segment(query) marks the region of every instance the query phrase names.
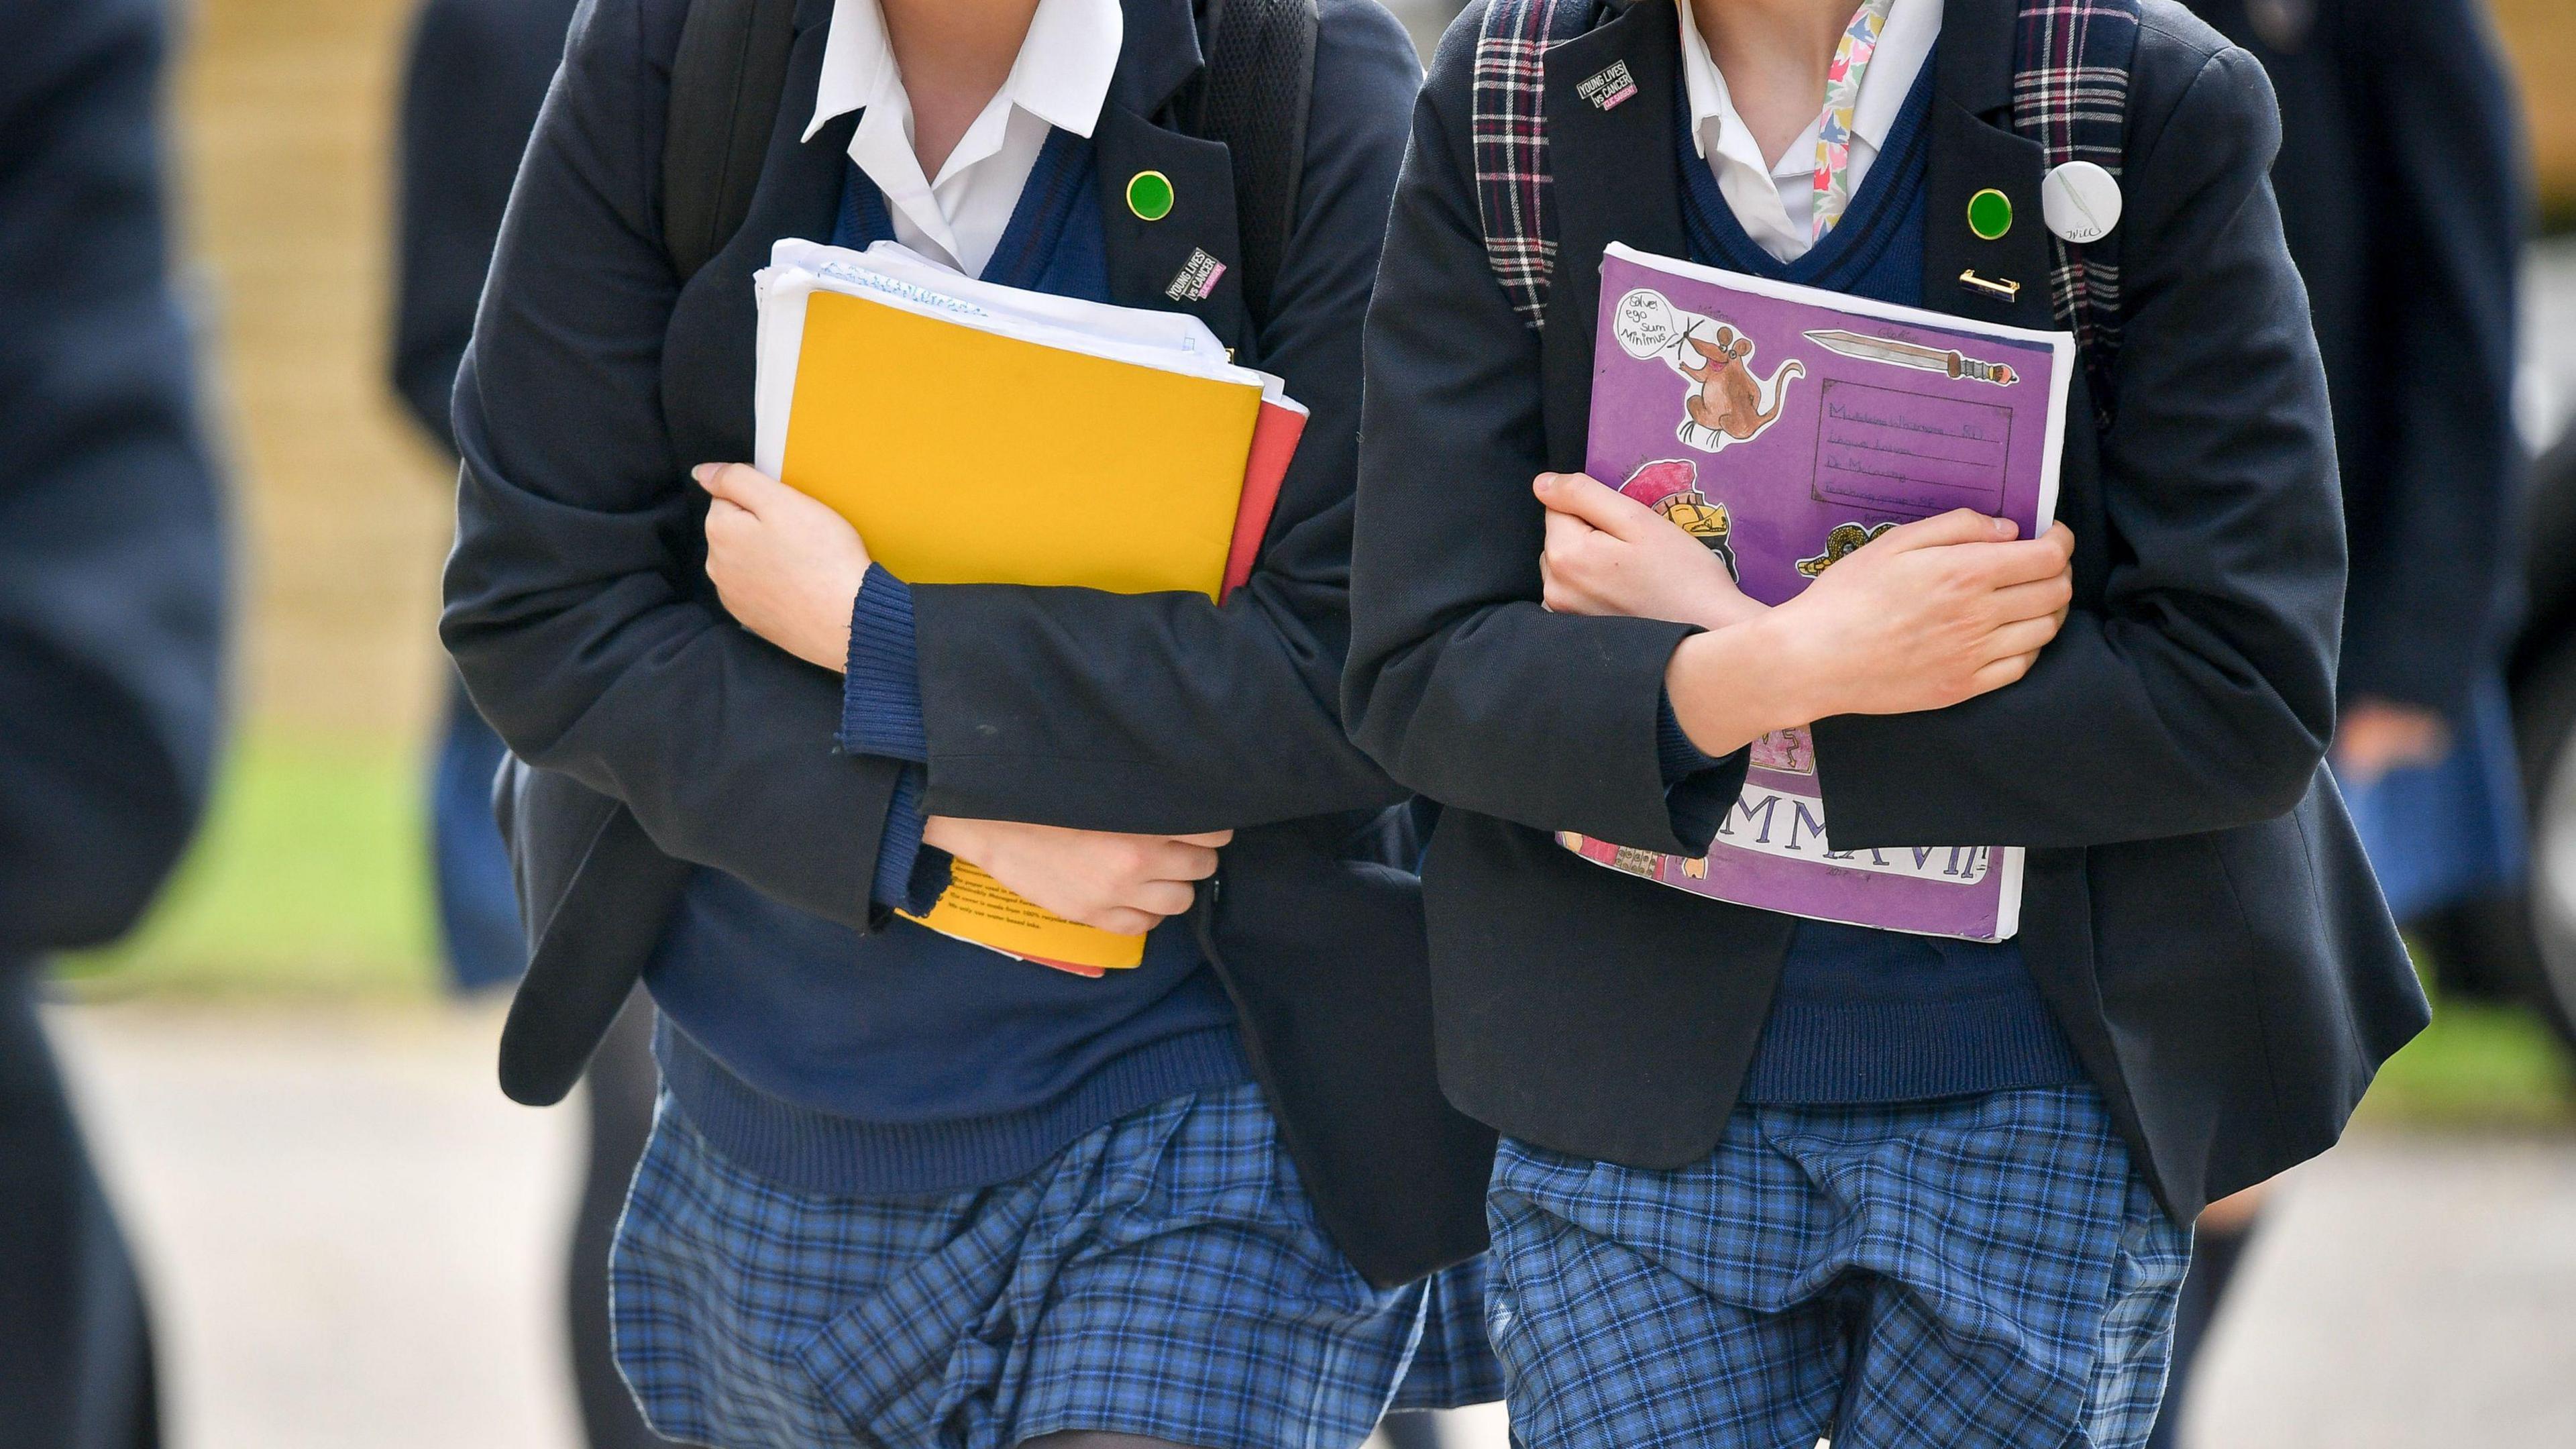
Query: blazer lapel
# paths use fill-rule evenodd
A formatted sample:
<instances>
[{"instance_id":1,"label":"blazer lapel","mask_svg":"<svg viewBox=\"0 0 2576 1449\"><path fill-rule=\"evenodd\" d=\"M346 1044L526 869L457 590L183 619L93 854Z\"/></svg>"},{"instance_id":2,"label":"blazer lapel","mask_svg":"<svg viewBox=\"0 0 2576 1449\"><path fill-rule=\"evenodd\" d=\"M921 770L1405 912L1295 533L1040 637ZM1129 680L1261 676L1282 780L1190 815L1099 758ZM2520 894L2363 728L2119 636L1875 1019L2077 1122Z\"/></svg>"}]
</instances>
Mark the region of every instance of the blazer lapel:
<instances>
[{"instance_id":1,"label":"blazer lapel","mask_svg":"<svg viewBox=\"0 0 2576 1449\"><path fill-rule=\"evenodd\" d=\"M1923 301L1927 308L1986 321L2043 329L2055 328L2049 297L2050 247L2041 209L2042 147L2010 130L2016 13L2012 0L1947 0L1934 60L1936 70L1927 183ZM1978 237L1967 222L1970 199L1986 188L2002 192L2011 204L2011 225L2004 235L1991 241Z\"/></svg>"},{"instance_id":2,"label":"blazer lapel","mask_svg":"<svg viewBox=\"0 0 2576 1449\"><path fill-rule=\"evenodd\" d=\"M1241 263L1231 162L1226 146L1159 126L1114 98L1104 109L1092 137L1112 300L1122 305L1184 311L1197 315L1243 360L1251 360L1252 331L1241 291ZM1170 212L1149 220L1130 204L1129 187L1135 177L1157 172L1170 183Z\"/></svg>"},{"instance_id":3,"label":"blazer lapel","mask_svg":"<svg viewBox=\"0 0 2576 1449\"><path fill-rule=\"evenodd\" d=\"M834 230L856 113L836 118L808 141L800 139L814 108L828 30L829 5L804 6L767 155L744 224L726 246L684 285L665 336L664 377L673 444L683 458L750 458L752 450L757 314L752 302L752 273L767 264L774 242L788 236L828 241Z\"/></svg>"},{"instance_id":4,"label":"blazer lapel","mask_svg":"<svg viewBox=\"0 0 2576 1449\"><path fill-rule=\"evenodd\" d=\"M1672 97L1680 84L1677 17L1671 0L1624 0L1620 13L1595 29L1549 49L1544 60L1544 108L1559 246L1550 280L1541 356L1549 464L1562 471L1581 468L1586 447L1601 254L1612 240L1668 256L1686 252L1674 146ZM1622 99L1614 77L1623 65L1635 92Z\"/></svg>"},{"instance_id":5,"label":"blazer lapel","mask_svg":"<svg viewBox=\"0 0 2576 1449\"><path fill-rule=\"evenodd\" d=\"M1128 0L1120 68L1093 135L1112 299L1122 304L1188 311L1201 316L1224 343L1249 357L1252 330L1240 290L1240 258L1230 160L1223 145L1184 135L1146 118L1168 112L1171 99L1201 67L1195 24L1188 0ZM664 376L674 446L684 458L750 457L757 327L750 280L780 238L828 239L834 230L856 114L840 116L808 140L799 139L814 110L831 12L829 0L802 0L795 20L799 29L766 159L745 224L721 252L684 286L665 337ZM1130 179L1145 171L1160 172L1171 184L1172 210L1147 222L1127 203Z\"/></svg>"}]
</instances>

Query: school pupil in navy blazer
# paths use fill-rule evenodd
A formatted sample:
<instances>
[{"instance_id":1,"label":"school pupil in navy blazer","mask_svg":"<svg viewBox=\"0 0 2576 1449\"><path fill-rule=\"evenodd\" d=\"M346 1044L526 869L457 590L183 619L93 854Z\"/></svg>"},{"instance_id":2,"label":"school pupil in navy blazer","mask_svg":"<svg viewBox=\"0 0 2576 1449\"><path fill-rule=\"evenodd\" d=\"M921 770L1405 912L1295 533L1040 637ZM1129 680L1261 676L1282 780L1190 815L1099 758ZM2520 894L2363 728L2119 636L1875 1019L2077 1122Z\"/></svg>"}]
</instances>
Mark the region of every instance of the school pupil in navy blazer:
<instances>
[{"instance_id":1,"label":"school pupil in navy blazer","mask_svg":"<svg viewBox=\"0 0 2576 1449\"><path fill-rule=\"evenodd\" d=\"M560 57L575 0L426 0L415 19L406 62L400 117L396 286L390 381L416 424L453 458L451 407L456 373L470 336L485 273L517 167ZM651 1009L639 990L602 1040L583 1077L588 1150L567 1254L565 1312L574 1382L586 1442L594 1449L661 1443L643 1425L610 1357L606 1272L609 1242L649 1126L658 1082L650 1048ZM493 817L493 784L506 749L452 677L430 785L431 858L445 961L452 986L468 992L513 982L527 962L508 856Z\"/></svg>"},{"instance_id":2,"label":"school pupil in navy blazer","mask_svg":"<svg viewBox=\"0 0 2576 1449\"><path fill-rule=\"evenodd\" d=\"M2326 769L2345 563L2326 382L2267 176L2279 131L2261 67L2169 0L2093 21L2134 34L2120 172L2120 348L2104 398L2076 378L2055 528L2042 540L2003 539L1972 514L1909 523L1846 557L1779 609L1751 605L1698 541L1584 476L1600 254L1608 243L1990 321L2053 329L2040 144L2015 130L2016 28L2041 0L1818 0L1798 6L1634 0L1575 6L1525 104L1476 106L1475 89L1532 72L1495 55L1540 0L1489 0L1451 27L1420 103L1369 324L1346 713L1362 747L1443 808L1423 866L1442 1079L1453 1101L1504 1134L1491 1191L1496 1345L1511 1370L1513 1431L1534 1449L1720 1443L2139 1445L2153 1425L2191 1220L2203 1204L2330 1146L2379 1063L2424 1025L2427 1008ZM1742 786L1749 740L1810 719L1827 828L1838 849L1986 840L2028 848L2021 932L2000 945L1908 937L1742 909L1596 866L1555 843L1558 830L1685 857L1705 852ZM1543 116L1553 254L1540 326L1525 325L1489 256L1479 170L1521 172L1496 113ZM1849 26L1876 37L1847 126L1814 108ZM1857 174L1817 181L1824 122L1848 131ZM2015 220L1990 240L1969 225L1970 197L2001 190Z\"/></svg>"},{"instance_id":3,"label":"school pupil in navy blazer","mask_svg":"<svg viewBox=\"0 0 2576 1449\"><path fill-rule=\"evenodd\" d=\"M0 1441L58 1449L146 1449L160 1441L157 1383L144 1299L37 1014L49 953L107 942L133 925L175 863L201 815L218 740L226 571L217 484L196 412L191 331L171 279L160 105L167 18L156 0L99 0L0 9L0 386L0 447L9 461L0 489Z\"/></svg>"},{"instance_id":4,"label":"school pupil in navy blazer","mask_svg":"<svg viewBox=\"0 0 2576 1449\"><path fill-rule=\"evenodd\" d=\"M2422 942L2447 988L2504 992L2476 916L2521 878L2525 857L2514 742L2498 666L2522 542L2513 529L2525 459L2512 415L2518 269L2528 215L2527 159L2514 88L2482 5L2466 0L2188 0L2195 12L2262 63L2279 96L2283 144L2273 172L2287 245L2306 286L2333 403L2342 499L2351 553L2332 761L2394 917ZM2257 1188L2214 1205L2197 1223L2194 1263L2177 1326L2173 1389L2155 1444L2174 1443L2192 1361L2259 1217Z\"/></svg>"},{"instance_id":5,"label":"school pupil in navy blazer","mask_svg":"<svg viewBox=\"0 0 2576 1449\"><path fill-rule=\"evenodd\" d=\"M601 0L582 9L514 191L456 396L461 502L442 631L477 706L513 749L503 811L536 940L503 1047L503 1084L526 1100L558 1096L639 973L657 1001L665 1092L612 1259L618 1359L651 1425L673 1439L726 1446L881 1440L999 1447L1064 1433L1225 1449L1361 1441L1382 1410L1497 1397L1472 1264L1483 1243L1481 1192L1492 1136L1441 1102L1433 1079L1416 882L1366 854L1399 790L1346 740L1337 711L1362 322L1419 67L1400 27L1365 0L1321 4L1295 222L1263 316L1242 293L1234 156L1185 129L1204 61L1190 0L803 0L767 155L743 227L701 271L680 276L663 244L663 133L683 0ZM1230 598L906 583L829 511L751 471L753 271L786 236L858 246L892 240L993 282L1194 314L1313 409L1253 579ZM1150 933L1142 966L1087 980L936 935L892 913L928 907L955 852L1060 914ZM1170 180L1168 216L1129 207L1127 181L1149 170ZM1201 249L1228 265L1201 296L1170 283Z\"/></svg>"}]
</instances>

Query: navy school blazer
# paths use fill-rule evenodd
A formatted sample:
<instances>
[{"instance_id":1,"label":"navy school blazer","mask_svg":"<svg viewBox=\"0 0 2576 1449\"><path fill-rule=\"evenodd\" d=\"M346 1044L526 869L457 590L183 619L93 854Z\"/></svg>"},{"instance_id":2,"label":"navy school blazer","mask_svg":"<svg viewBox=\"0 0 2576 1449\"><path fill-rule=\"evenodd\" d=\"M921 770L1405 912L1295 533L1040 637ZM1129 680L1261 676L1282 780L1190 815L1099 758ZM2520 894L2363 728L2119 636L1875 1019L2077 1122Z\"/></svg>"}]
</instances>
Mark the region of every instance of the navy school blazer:
<instances>
[{"instance_id":1,"label":"navy school blazer","mask_svg":"<svg viewBox=\"0 0 2576 1449\"><path fill-rule=\"evenodd\" d=\"M168 25L156 0L98 0L98 4L13 6L0 18L0 284L0 449L10 468L0 487L0 976L50 951L97 944L123 933L145 909L191 836L209 790L221 724L227 558L219 485L198 419L191 328L170 279L160 100Z\"/></svg>"},{"instance_id":2,"label":"navy school blazer","mask_svg":"<svg viewBox=\"0 0 2576 1449\"><path fill-rule=\"evenodd\" d=\"M1391 1284L1482 1249L1481 1189L1493 1138L1442 1102L1434 1079L1418 888L1410 874L1358 858L1357 837L1404 793L1347 741L1338 712L1363 319L1419 67L1401 28L1367 0L1325 3L1298 219L1276 286L1274 321L1256 338L1244 307L1228 152L1170 126L1169 106L1202 67L1190 0L1128 0L1123 55L1094 139L1114 299L1193 311L1313 409L1253 580L1219 609L1200 596L915 585L932 812L1131 832L1239 831L1197 908L1202 941L1240 1011L1248 1053L1324 1222L1363 1273ZM517 756L499 787L533 950L503 1041L502 1083L514 1098L551 1102L566 1091L644 963L690 865L727 870L777 899L863 931L881 922L869 890L898 763L833 753L842 682L754 638L727 618L703 574L702 497L689 466L751 456L755 316L750 278L778 238L830 236L856 117L843 116L807 142L830 0L804 0L782 105L744 229L684 286L659 240L660 133L685 0L593 0L582 10L514 191L456 398L461 499L441 630L477 705ZM1175 210L1150 224L1123 207L1124 179L1149 168L1173 179ZM1204 302L1172 302L1164 289L1198 248L1230 264Z\"/></svg>"},{"instance_id":3,"label":"navy school blazer","mask_svg":"<svg viewBox=\"0 0 2576 1449\"><path fill-rule=\"evenodd\" d=\"M2262 62L2280 97L2283 146L2274 174L2287 242L2307 288L2332 398L2352 561L2338 681L2345 701L2372 695L2463 716L2477 679L2494 671L2520 555L2514 529L2524 458L2512 415L2518 267L2529 198L2514 90L2478 0L2314 0L2301 4L2192 0L2193 10Z\"/></svg>"},{"instance_id":4,"label":"navy school blazer","mask_svg":"<svg viewBox=\"0 0 2576 1449\"><path fill-rule=\"evenodd\" d=\"M2069 427L2059 514L2076 536L2074 608L2061 634L2021 683L1940 712L1817 721L1818 775L1838 848L1984 840L2029 846L2021 942L2035 978L2171 1213L2187 1220L2207 1199L2267 1177L2331 1144L2380 1061L2423 1026L2428 1010L2321 758L2334 722L2334 663L2345 560L2323 375L2266 176L2279 132L2261 67L2168 0L2147 0L2132 84L2123 246L2125 332L2110 428ZM1543 335L1523 327L1491 273L1480 237L1468 116L1477 6L1450 29L1419 107L1370 320L1346 712L1357 739L1401 782L1445 803L1424 868L1441 1075L1452 1100L1486 1123L1549 1148L1656 1169L1694 1162L1717 1143L1768 1011L1792 922L1599 869L1550 841L1556 829L1676 852L1654 745L1663 671L1687 625L1553 615L1539 607L1542 530L1531 475L1584 463L1600 251L1613 239L1674 256L1685 248L1668 94L1680 81L1674 0L1608 0L1608 19L1548 56L1545 102L1560 239ZM2013 0L1949 0L1937 48L1924 269L1929 308L2050 329L2040 147L2010 130ZM1647 99L1604 112L1577 97L1577 81L1623 59ZM2023 221L1997 242L1977 241L1964 221L1970 194L2001 187ZM2008 304L1957 283L1967 268L2024 284Z\"/></svg>"}]
</instances>

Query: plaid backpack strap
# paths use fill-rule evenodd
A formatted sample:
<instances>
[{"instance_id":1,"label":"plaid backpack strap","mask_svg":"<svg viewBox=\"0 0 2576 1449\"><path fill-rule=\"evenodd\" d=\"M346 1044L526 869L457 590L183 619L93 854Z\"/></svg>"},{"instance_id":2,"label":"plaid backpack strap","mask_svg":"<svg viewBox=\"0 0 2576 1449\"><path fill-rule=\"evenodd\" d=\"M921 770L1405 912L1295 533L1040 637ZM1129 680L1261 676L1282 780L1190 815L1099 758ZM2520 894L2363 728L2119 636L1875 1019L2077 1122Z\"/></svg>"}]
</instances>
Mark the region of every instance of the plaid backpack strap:
<instances>
[{"instance_id":1,"label":"plaid backpack strap","mask_svg":"<svg viewBox=\"0 0 2576 1449\"><path fill-rule=\"evenodd\" d=\"M1556 247L1550 197L1552 185L1544 126L1543 53L1551 43L1580 34L1590 19L1592 0L1491 0L1479 30L1472 71L1471 138L1475 185L1489 262L1519 316L1534 332L1543 328L1549 278Z\"/></svg>"},{"instance_id":2,"label":"plaid backpack strap","mask_svg":"<svg viewBox=\"0 0 2576 1449\"><path fill-rule=\"evenodd\" d=\"M2012 104L2014 130L2043 146L2047 168L2078 160L2094 162L2117 177L2122 173L2129 83L2140 21L2139 0L2019 0ZM2080 246L2052 236L2051 304L2057 322L2077 336L2099 423L2107 423L2111 403L2110 372L2120 341L2120 232L2116 227L2109 235Z\"/></svg>"}]
</instances>

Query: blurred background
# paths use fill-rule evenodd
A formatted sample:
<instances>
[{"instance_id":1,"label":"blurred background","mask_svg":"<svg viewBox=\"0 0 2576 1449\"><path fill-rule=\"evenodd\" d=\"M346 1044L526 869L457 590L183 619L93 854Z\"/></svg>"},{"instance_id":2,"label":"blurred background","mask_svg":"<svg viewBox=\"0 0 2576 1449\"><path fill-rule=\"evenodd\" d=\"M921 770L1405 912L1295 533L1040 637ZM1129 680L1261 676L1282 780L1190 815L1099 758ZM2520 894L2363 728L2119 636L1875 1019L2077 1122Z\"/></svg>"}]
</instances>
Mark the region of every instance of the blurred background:
<instances>
[{"instance_id":1,"label":"blurred background","mask_svg":"<svg viewBox=\"0 0 2576 1449\"><path fill-rule=\"evenodd\" d=\"M562 1248L580 1168L577 1115L511 1107L492 1084L500 998L445 990L432 902L424 805L447 677L431 627L449 517L449 464L400 408L388 383L398 89L413 0L199 0L179 18L170 93L179 278L202 329L205 390L231 502L239 561L232 731L207 824L157 908L124 943L67 959L48 1017L158 1318L168 1442L191 1449L366 1445L565 1449L580 1438L561 1343ZM2417 937L2441 998L2435 1028L2388 1067L2349 1143L2286 1182L2210 1344L2184 1441L2205 1446L2576 1444L2576 1072L2517 898L2423 923ZM2576 408L2576 22L2567 0L2494 0L2493 17L2521 86L2541 226L2527 253L2518 420L2534 454L2556 442ZM2565 825L2538 837L2540 863L2576 884ZM1451 6L1398 4L1427 46ZM2576 797L2576 770L2541 770L2532 788ZM2546 707L2523 698L2526 760Z\"/></svg>"}]
</instances>

